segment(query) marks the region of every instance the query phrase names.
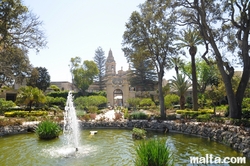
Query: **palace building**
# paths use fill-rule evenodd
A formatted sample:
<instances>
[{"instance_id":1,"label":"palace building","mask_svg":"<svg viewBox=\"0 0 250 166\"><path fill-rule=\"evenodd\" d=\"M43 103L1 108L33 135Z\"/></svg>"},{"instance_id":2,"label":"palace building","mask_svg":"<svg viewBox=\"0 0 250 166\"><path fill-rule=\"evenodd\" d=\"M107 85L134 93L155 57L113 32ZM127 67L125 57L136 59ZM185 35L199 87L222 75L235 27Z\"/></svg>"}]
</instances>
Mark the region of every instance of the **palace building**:
<instances>
[{"instance_id":1,"label":"palace building","mask_svg":"<svg viewBox=\"0 0 250 166\"><path fill-rule=\"evenodd\" d=\"M104 78L105 82L104 90L106 91L107 95L108 105L113 106L127 106L127 102L126 102L128 98L134 98L135 96L135 89L130 86L128 78L128 71L123 71L122 67L117 73L116 70L116 63L114 59L114 57L111 50L110 50L108 54L108 55L105 66L105 74ZM91 92L95 91L99 91L99 86L96 82L89 87L88 91Z\"/></svg>"}]
</instances>

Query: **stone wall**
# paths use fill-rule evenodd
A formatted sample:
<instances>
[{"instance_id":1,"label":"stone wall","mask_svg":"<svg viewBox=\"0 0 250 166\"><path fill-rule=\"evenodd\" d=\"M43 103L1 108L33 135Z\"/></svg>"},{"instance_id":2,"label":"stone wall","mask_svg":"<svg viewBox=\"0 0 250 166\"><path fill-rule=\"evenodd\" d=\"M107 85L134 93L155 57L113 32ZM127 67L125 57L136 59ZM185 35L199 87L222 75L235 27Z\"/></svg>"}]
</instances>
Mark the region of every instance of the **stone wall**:
<instances>
[{"instance_id":1,"label":"stone wall","mask_svg":"<svg viewBox=\"0 0 250 166\"><path fill-rule=\"evenodd\" d=\"M237 126L225 125L214 123L195 122L177 123L173 121L162 121L164 122L141 120L132 120L130 121L91 121L87 122L81 121L80 124L81 129L102 128L112 128L131 129L134 127L143 128L147 130L151 130L164 132L168 131L172 132L176 132L198 136L210 139L211 140L219 142L231 147L236 150L243 153L246 157L250 158L250 129L242 127ZM26 123L25 125L17 126L10 126L0 127L0 136L21 133L25 133L33 131L37 124L38 123Z\"/></svg>"},{"instance_id":2,"label":"stone wall","mask_svg":"<svg viewBox=\"0 0 250 166\"><path fill-rule=\"evenodd\" d=\"M143 128L147 130L150 130L166 132L166 131L183 133L184 134L188 134L202 137L207 138L214 141L219 142L231 147L237 151L243 153L246 157L250 158L250 129L237 126L225 125L215 123L193 122L181 123L177 123L173 121L162 121L164 122L141 120L131 120L133 121L103 122L81 122L81 129L88 128L120 128L131 129L134 127Z\"/></svg>"}]
</instances>

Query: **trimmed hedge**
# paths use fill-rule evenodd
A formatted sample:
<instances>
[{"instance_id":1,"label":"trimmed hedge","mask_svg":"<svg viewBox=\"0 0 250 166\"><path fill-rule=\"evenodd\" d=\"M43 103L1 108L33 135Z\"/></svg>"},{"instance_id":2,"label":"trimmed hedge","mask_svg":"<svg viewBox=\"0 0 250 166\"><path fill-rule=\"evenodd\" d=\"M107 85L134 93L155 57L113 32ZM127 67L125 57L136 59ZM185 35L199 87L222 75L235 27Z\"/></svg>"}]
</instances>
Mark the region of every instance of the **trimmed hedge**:
<instances>
[{"instance_id":1,"label":"trimmed hedge","mask_svg":"<svg viewBox=\"0 0 250 166\"><path fill-rule=\"evenodd\" d=\"M130 120L131 119L147 119L148 117L148 115L143 112L137 111L132 113L129 115Z\"/></svg>"},{"instance_id":2,"label":"trimmed hedge","mask_svg":"<svg viewBox=\"0 0 250 166\"><path fill-rule=\"evenodd\" d=\"M35 116L41 116L48 115L48 112L46 111L30 111L32 112L24 111L13 111L11 112L6 112L4 113L5 117L20 117Z\"/></svg>"},{"instance_id":3,"label":"trimmed hedge","mask_svg":"<svg viewBox=\"0 0 250 166\"><path fill-rule=\"evenodd\" d=\"M212 109L202 109L197 111L185 110L176 110L176 113L179 114L184 115L186 117L192 117L190 118L197 117L199 115L210 114L214 114L214 110Z\"/></svg>"}]
</instances>

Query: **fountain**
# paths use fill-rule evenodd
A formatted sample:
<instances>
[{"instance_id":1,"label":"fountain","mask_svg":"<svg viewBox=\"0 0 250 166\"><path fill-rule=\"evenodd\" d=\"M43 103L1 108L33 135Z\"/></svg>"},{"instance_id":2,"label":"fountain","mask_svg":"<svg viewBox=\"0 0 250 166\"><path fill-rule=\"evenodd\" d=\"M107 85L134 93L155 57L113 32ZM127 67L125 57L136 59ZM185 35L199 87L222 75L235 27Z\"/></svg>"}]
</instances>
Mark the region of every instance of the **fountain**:
<instances>
[{"instance_id":1,"label":"fountain","mask_svg":"<svg viewBox=\"0 0 250 166\"><path fill-rule=\"evenodd\" d=\"M70 148L74 147L76 152L77 150L78 152L79 144L79 129L78 122L74 105L73 100L73 96L71 91L69 91L65 108L64 115L64 122L63 133L65 141L64 142L65 146L69 147Z\"/></svg>"}]
</instances>

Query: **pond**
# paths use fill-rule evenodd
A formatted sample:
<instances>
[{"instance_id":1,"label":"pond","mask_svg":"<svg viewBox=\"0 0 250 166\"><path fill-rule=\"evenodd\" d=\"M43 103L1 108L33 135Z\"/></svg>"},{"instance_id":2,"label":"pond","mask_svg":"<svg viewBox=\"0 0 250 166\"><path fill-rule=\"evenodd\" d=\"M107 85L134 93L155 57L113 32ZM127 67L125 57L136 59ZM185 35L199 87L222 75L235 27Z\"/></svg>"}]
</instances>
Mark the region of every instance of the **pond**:
<instances>
[{"instance_id":1,"label":"pond","mask_svg":"<svg viewBox=\"0 0 250 166\"><path fill-rule=\"evenodd\" d=\"M48 141L39 140L34 133L27 134L23 134L0 137L0 165L13 166L19 165L22 166L34 165L39 166L61 166L59 165L68 166L133 166L136 154L135 150L139 142L132 139L132 130L108 129L94 129L98 131L98 133L94 135L90 135L90 130L85 129L81 133L81 139L78 153L72 152L72 155L68 155L68 150L63 143L63 136L61 136L57 139ZM205 156L207 153L217 157L235 157L242 156L241 154L222 144L202 138L176 133L169 133L165 134L152 132L148 132L148 137L165 137L170 148L173 154L175 165L191 165L189 156Z\"/></svg>"}]
</instances>

